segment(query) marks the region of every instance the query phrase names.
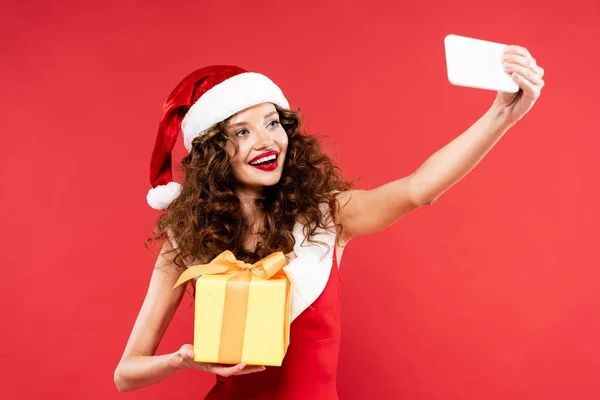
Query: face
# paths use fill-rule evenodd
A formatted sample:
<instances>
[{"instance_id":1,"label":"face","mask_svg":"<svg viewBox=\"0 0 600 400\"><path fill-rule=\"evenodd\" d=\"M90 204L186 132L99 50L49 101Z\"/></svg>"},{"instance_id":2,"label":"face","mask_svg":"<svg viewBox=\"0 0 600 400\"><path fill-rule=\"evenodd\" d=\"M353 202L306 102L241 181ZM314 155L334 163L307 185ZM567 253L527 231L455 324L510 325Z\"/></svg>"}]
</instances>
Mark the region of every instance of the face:
<instances>
[{"instance_id":1,"label":"face","mask_svg":"<svg viewBox=\"0 0 600 400\"><path fill-rule=\"evenodd\" d=\"M233 175L240 184L240 190L260 194L264 187L274 185L280 180L288 144L288 136L279 121L279 116L273 103L262 103L239 112L230 118L228 127L229 136L238 147L237 152L233 143L227 142L226 150L232 158Z\"/></svg>"}]
</instances>

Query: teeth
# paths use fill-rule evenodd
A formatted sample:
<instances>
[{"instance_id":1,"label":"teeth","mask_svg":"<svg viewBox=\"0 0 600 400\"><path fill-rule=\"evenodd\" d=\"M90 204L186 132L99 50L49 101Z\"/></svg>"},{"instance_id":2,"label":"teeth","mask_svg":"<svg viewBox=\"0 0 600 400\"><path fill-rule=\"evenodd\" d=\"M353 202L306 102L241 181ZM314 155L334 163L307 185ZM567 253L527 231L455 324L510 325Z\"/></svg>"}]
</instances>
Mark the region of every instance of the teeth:
<instances>
[{"instance_id":1,"label":"teeth","mask_svg":"<svg viewBox=\"0 0 600 400\"><path fill-rule=\"evenodd\" d=\"M256 165L262 162L268 161L276 159L277 155L270 155L272 156L264 157L255 161L250 164L252 165Z\"/></svg>"}]
</instances>

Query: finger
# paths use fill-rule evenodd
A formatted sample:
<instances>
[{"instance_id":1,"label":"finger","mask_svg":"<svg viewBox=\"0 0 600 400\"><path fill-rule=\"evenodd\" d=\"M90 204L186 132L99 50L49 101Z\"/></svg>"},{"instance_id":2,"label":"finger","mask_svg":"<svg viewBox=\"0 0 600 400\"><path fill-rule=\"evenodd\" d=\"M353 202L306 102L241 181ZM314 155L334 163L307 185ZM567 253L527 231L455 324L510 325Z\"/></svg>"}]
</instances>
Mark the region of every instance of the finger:
<instances>
[{"instance_id":1,"label":"finger","mask_svg":"<svg viewBox=\"0 0 600 400\"><path fill-rule=\"evenodd\" d=\"M194 358L194 353L193 348L183 347L180 350L180 354L181 354L184 360L193 360Z\"/></svg>"},{"instance_id":2,"label":"finger","mask_svg":"<svg viewBox=\"0 0 600 400\"><path fill-rule=\"evenodd\" d=\"M525 48L521 46L513 45L505 46L504 53L512 54L516 54L527 57L527 56L531 57L529 51Z\"/></svg>"},{"instance_id":3,"label":"finger","mask_svg":"<svg viewBox=\"0 0 600 400\"><path fill-rule=\"evenodd\" d=\"M263 366L257 366L251 365L253 366L247 366L241 370L242 371L236 373L236 375L241 375L254 373L264 371L266 368Z\"/></svg>"},{"instance_id":4,"label":"finger","mask_svg":"<svg viewBox=\"0 0 600 400\"><path fill-rule=\"evenodd\" d=\"M530 68L537 74L543 77L544 73L544 69L538 66L536 60L531 55L528 50L523 47L519 46L512 45L508 46L504 49L504 53L502 57L503 62L506 61L513 62L517 64L523 65Z\"/></svg>"},{"instance_id":5,"label":"finger","mask_svg":"<svg viewBox=\"0 0 600 400\"><path fill-rule=\"evenodd\" d=\"M518 73L512 73L512 77L518 85L523 91L523 96L527 98L534 99L534 100L538 98L540 94L541 86L537 86Z\"/></svg>"},{"instance_id":6,"label":"finger","mask_svg":"<svg viewBox=\"0 0 600 400\"><path fill-rule=\"evenodd\" d=\"M208 371L213 373L224 377L228 377L234 375L236 375L243 370L246 365L242 363L236 365L227 367L220 364L210 364L207 369Z\"/></svg>"},{"instance_id":7,"label":"finger","mask_svg":"<svg viewBox=\"0 0 600 400\"><path fill-rule=\"evenodd\" d=\"M541 67L538 66L539 71L538 73L541 79L544 76L545 72L545 70Z\"/></svg>"},{"instance_id":8,"label":"finger","mask_svg":"<svg viewBox=\"0 0 600 400\"><path fill-rule=\"evenodd\" d=\"M505 62L509 62L525 66L529 66L530 62L530 61L527 57L513 53L507 53L502 56L502 61Z\"/></svg>"},{"instance_id":9,"label":"finger","mask_svg":"<svg viewBox=\"0 0 600 400\"><path fill-rule=\"evenodd\" d=\"M541 85L542 81L541 76L535 73L530 69L517 64L507 63L505 66L505 71L511 73L515 72L522 76L535 85Z\"/></svg>"},{"instance_id":10,"label":"finger","mask_svg":"<svg viewBox=\"0 0 600 400\"><path fill-rule=\"evenodd\" d=\"M183 344L179 350L180 354L182 354L191 353L193 358L193 352L194 350L193 345L189 344Z\"/></svg>"},{"instance_id":11,"label":"finger","mask_svg":"<svg viewBox=\"0 0 600 400\"><path fill-rule=\"evenodd\" d=\"M189 345L183 345L180 349L173 353L176 358L176 362L180 365L186 367L191 367L193 363L194 355L193 350L193 346Z\"/></svg>"},{"instance_id":12,"label":"finger","mask_svg":"<svg viewBox=\"0 0 600 400\"><path fill-rule=\"evenodd\" d=\"M536 73L541 75L543 70L542 68L537 65L535 61L532 57L528 57L512 53L502 55L503 64L509 62L515 64L521 65L528 68L532 69Z\"/></svg>"}]
</instances>

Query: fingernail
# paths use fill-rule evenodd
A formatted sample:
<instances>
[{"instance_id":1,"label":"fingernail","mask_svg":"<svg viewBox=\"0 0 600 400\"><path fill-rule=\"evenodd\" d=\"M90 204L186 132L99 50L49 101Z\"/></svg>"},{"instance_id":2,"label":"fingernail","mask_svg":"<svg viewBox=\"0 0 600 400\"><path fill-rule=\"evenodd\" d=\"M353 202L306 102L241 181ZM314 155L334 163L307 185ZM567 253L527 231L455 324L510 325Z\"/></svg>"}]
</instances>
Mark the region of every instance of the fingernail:
<instances>
[{"instance_id":1,"label":"fingernail","mask_svg":"<svg viewBox=\"0 0 600 400\"><path fill-rule=\"evenodd\" d=\"M187 354L189 358L193 358L194 356L192 352L188 352Z\"/></svg>"}]
</instances>

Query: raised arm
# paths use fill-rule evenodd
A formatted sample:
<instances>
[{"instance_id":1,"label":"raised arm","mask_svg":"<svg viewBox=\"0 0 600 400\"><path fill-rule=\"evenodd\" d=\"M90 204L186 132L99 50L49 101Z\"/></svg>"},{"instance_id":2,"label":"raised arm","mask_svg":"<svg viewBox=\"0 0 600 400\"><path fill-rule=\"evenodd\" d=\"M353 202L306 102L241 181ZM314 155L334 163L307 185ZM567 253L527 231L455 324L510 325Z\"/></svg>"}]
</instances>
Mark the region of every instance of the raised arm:
<instances>
[{"instance_id":1,"label":"raised arm","mask_svg":"<svg viewBox=\"0 0 600 400\"><path fill-rule=\"evenodd\" d=\"M352 238L380 231L386 228L405 215L424 205L429 205L472 170L500 139L510 127L526 114L536 101L544 84L542 77L545 71L538 66L527 50L518 46L509 46L504 56L505 70L511 73L521 90L517 94L499 93L490 109L468 129L430 157L413 174L370 190L351 190L339 194L340 206L336 220L343 226L341 241L345 243Z\"/></svg>"}]
</instances>

